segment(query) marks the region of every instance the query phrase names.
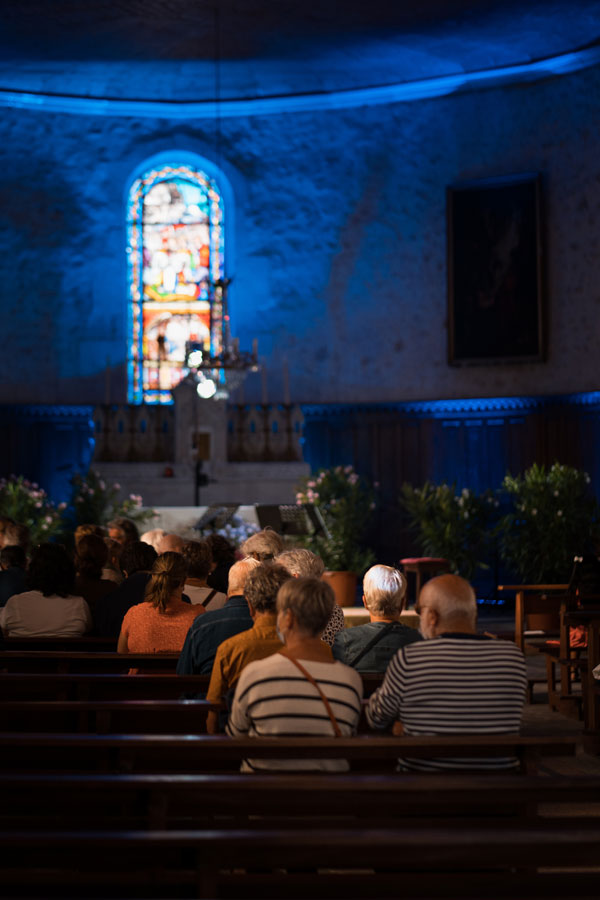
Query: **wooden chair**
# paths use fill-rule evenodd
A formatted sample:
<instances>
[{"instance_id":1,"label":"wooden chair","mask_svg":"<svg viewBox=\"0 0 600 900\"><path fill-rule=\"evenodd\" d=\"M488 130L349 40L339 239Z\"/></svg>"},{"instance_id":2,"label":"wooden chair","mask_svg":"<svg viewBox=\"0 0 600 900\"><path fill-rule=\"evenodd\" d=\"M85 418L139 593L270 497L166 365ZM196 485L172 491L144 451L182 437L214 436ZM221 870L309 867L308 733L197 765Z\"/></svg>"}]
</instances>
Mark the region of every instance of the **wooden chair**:
<instances>
[{"instance_id":1,"label":"wooden chair","mask_svg":"<svg viewBox=\"0 0 600 900\"><path fill-rule=\"evenodd\" d=\"M404 558L400 560L400 565L407 578L411 574L415 576L415 590L414 594L413 605L417 603L423 583L427 580L435 575L446 573L450 571L450 566L449 561L443 558L425 557L420 557L416 558ZM405 601L408 602L408 595Z\"/></svg>"}]
</instances>

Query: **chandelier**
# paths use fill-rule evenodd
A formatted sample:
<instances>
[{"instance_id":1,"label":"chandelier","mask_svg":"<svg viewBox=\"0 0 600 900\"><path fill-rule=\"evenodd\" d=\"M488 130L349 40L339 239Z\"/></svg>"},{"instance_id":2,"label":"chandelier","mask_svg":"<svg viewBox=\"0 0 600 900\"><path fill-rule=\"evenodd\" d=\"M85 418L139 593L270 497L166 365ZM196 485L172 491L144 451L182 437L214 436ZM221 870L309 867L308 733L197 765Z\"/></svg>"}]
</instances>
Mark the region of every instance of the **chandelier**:
<instances>
[{"instance_id":1,"label":"chandelier","mask_svg":"<svg viewBox=\"0 0 600 900\"><path fill-rule=\"evenodd\" d=\"M217 350L207 349L202 342L188 341L186 345L185 366L189 370L185 380L195 383L197 394L203 399L227 400L234 391L239 388L249 373L259 371L258 352L258 342L255 338L252 343L252 351L241 351L238 338L231 339L227 301L227 290L231 280L223 278L213 282L214 292L220 295L220 316L222 323L222 340ZM211 303L211 317L214 308Z\"/></svg>"}]
</instances>

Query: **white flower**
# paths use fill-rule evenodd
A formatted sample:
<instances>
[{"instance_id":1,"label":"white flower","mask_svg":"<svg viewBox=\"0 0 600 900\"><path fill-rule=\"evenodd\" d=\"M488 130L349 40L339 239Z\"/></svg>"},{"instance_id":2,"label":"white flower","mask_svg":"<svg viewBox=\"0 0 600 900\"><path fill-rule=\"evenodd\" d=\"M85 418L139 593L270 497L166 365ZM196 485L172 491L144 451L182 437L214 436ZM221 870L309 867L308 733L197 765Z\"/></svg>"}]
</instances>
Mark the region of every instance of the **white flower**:
<instances>
[{"instance_id":1,"label":"white flower","mask_svg":"<svg viewBox=\"0 0 600 900\"><path fill-rule=\"evenodd\" d=\"M102 480L99 481L99 486L102 491L104 491L106 488L105 482Z\"/></svg>"},{"instance_id":2,"label":"white flower","mask_svg":"<svg viewBox=\"0 0 600 900\"><path fill-rule=\"evenodd\" d=\"M557 515L558 517L562 517L563 513L562 509L561 509L557 511Z\"/></svg>"},{"instance_id":3,"label":"white flower","mask_svg":"<svg viewBox=\"0 0 600 900\"><path fill-rule=\"evenodd\" d=\"M120 490L120 486L121 487L119 483L114 483L113 486L113 490L117 490L116 491Z\"/></svg>"},{"instance_id":4,"label":"white flower","mask_svg":"<svg viewBox=\"0 0 600 900\"><path fill-rule=\"evenodd\" d=\"M531 513L533 516L537 515L537 509L535 508L534 507L531 511Z\"/></svg>"}]
</instances>

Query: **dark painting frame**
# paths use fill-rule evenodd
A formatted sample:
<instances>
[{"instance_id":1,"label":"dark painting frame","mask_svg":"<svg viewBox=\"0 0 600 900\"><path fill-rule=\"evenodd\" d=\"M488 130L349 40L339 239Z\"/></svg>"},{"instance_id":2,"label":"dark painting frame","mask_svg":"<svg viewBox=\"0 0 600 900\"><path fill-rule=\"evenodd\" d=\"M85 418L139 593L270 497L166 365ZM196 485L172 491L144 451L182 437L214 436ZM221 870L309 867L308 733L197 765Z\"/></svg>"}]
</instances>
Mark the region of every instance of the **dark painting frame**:
<instances>
[{"instance_id":1,"label":"dark painting frame","mask_svg":"<svg viewBox=\"0 0 600 900\"><path fill-rule=\"evenodd\" d=\"M540 205L541 176L528 173L462 183L447 188L448 338L448 362L455 366L501 364L521 362L541 362L545 360L542 276L543 264Z\"/></svg>"}]
</instances>

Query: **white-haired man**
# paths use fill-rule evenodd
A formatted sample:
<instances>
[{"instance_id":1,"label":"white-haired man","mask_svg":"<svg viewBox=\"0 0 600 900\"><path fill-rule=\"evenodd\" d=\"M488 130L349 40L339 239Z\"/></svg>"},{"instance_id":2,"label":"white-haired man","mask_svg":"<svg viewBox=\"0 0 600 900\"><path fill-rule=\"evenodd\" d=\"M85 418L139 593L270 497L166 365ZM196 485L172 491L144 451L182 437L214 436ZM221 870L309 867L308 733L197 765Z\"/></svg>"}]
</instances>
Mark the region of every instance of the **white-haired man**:
<instances>
[{"instance_id":1,"label":"white-haired man","mask_svg":"<svg viewBox=\"0 0 600 900\"><path fill-rule=\"evenodd\" d=\"M474 591L466 580L454 575L443 575L428 581L421 591L418 604L424 641L411 644L401 649L390 662L382 685L370 698L367 708L367 721L372 728L383 729L399 720L405 735L441 735L518 733L527 685L525 662L521 650L512 642L491 639L476 633L476 603ZM400 760L402 768L426 770L445 768L503 768L515 766L515 759L503 757L477 760L470 759Z\"/></svg>"},{"instance_id":2,"label":"white-haired man","mask_svg":"<svg viewBox=\"0 0 600 900\"><path fill-rule=\"evenodd\" d=\"M177 664L177 675L197 674L210 674L218 647L225 640L240 632L252 628L253 622L244 593L245 581L250 571L258 566L259 562L252 558L246 558L234 564L229 571L228 582L228 601L222 608L207 612L196 619L189 630Z\"/></svg>"},{"instance_id":3,"label":"white-haired man","mask_svg":"<svg viewBox=\"0 0 600 900\"><path fill-rule=\"evenodd\" d=\"M359 671L370 672L385 672L391 659L400 648L410 643L422 640L420 633L415 629L401 624L400 619L406 592L406 580L398 570L384 565L375 565L368 570L363 579L363 602L370 615L370 623L346 629L337 634L332 648L334 657Z\"/></svg>"}]
</instances>

